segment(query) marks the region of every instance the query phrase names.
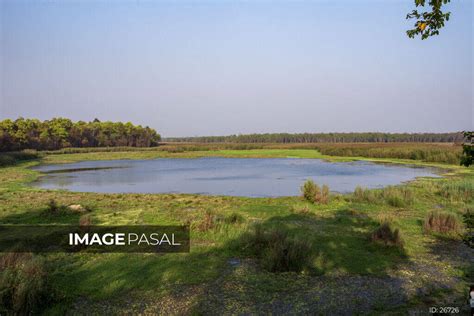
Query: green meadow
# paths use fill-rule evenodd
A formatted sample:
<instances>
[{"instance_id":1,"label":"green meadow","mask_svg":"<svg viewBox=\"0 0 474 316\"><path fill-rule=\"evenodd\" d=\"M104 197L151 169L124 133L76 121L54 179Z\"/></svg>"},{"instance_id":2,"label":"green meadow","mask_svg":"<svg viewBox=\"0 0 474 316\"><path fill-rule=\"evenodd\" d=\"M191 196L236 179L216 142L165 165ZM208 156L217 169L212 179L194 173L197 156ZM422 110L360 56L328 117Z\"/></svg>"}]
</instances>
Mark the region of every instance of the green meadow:
<instances>
[{"instance_id":1,"label":"green meadow","mask_svg":"<svg viewBox=\"0 0 474 316\"><path fill-rule=\"evenodd\" d=\"M462 223L462 215L474 207L474 169L447 163L397 158L330 156L313 149L277 148L257 149L220 149L180 151L150 150L122 151L97 151L72 153L50 152L33 159L0 168L0 224L54 224L135 225L148 224L171 225L188 224L191 228L191 252L184 254L37 254L12 258L12 254L4 254L0 263L4 270L0 275L3 312L14 310L21 313L18 303L34 305L37 313L56 314L124 314L128 313L195 314L299 314L304 313L339 314L344 313L377 314L382 313L396 314L420 310L426 312L429 306L465 306L467 287L474 279L474 253L461 240L465 228ZM358 189L352 194L330 194L328 201L312 203L300 197L253 198L183 194L100 194L37 189L29 184L42 174L29 168L40 163L64 163L88 160L179 158L211 157L284 157L326 159L331 161L366 160L384 163L405 163L439 167L442 178L419 178L409 183L377 190ZM432 214L448 215L455 224L444 230L429 224ZM392 243L375 234L385 224L397 231L400 242ZM79 204L87 210L80 212L67 209L70 204ZM18 268L20 263L30 264L33 260L37 266L29 270ZM51 200L60 211L52 211ZM26 278L27 273L33 273L33 278Z\"/></svg>"}]
</instances>

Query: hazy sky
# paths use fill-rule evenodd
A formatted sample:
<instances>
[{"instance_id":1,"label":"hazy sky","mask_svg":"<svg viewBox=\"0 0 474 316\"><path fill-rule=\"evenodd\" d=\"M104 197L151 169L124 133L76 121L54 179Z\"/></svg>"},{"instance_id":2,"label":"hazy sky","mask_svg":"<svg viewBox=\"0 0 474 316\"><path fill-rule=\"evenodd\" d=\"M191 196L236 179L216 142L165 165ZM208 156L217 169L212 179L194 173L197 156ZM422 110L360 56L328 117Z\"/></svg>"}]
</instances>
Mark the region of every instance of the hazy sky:
<instances>
[{"instance_id":1,"label":"hazy sky","mask_svg":"<svg viewBox=\"0 0 474 316\"><path fill-rule=\"evenodd\" d=\"M1 0L0 77L0 119L23 117L46 119L60 115L75 120L91 120L96 117L102 120L126 121L151 126L164 136L222 135L239 133L284 132L380 131L393 132L440 132L473 129L473 0L453 0L448 7L453 14L440 36L423 41L406 38L405 32L414 22L405 20L406 13L413 9L413 0L346 1L171 1L167 2L119 1L41 1Z\"/></svg>"}]
</instances>

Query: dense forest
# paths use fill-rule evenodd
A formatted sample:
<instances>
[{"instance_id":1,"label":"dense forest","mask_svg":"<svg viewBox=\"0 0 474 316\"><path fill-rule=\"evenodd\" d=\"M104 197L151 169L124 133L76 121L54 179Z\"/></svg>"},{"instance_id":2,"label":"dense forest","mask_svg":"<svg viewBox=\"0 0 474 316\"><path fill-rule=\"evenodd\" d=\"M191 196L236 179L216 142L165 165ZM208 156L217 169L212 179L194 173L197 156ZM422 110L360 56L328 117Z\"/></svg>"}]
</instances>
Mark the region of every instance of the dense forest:
<instances>
[{"instance_id":1,"label":"dense forest","mask_svg":"<svg viewBox=\"0 0 474 316\"><path fill-rule=\"evenodd\" d=\"M25 149L50 150L71 147L101 147L118 146L147 147L156 146L160 140L160 136L155 130L148 127L137 126L129 122L125 123L108 121L102 122L97 119L91 122L86 122L82 121L74 122L65 118L54 118L50 120L41 121L37 119L28 119L21 118L14 120L7 119L0 121L0 151L15 151Z\"/></svg>"},{"instance_id":2,"label":"dense forest","mask_svg":"<svg viewBox=\"0 0 474 316\"><path fill-rule=\"evenodd\" d=\"M175 142L189 142L212 143L218 142L221 143L225 142L238 143L337 143L372 142L427 142L431 143L438 142L463 142L463 135L461 132L451 133L377 133L306 133L292 134L284 133L262 134L235 135L225 136L212 136L194 137L172 138L167 138L166 141Z\"/></svg>"}]
</instances>

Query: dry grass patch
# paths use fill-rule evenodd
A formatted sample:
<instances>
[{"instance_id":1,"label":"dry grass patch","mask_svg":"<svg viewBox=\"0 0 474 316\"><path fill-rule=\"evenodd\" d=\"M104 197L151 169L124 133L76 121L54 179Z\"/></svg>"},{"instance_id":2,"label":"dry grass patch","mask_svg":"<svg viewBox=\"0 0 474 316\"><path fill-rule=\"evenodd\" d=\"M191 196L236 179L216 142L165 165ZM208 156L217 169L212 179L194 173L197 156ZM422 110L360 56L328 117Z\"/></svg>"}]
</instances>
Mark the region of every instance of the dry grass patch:
<instances>
[{"instance_id":1,"label":"dry grass patch","mask_svg":"<svg viewBox=\"0 0 474 316\"><path fill-rule=\"evenodd\" d=\"M385 244L383 245L387 246L395 246L399 248L403 248L404 244L401 234L398 228L393 228L391 222L386 221L381 223L377 229L371 234L371 239L373 242Z\"/></svg>"},{"instance_id":2,"label":"dry grass patch","mask_svg":"<svg viewBox=\"0 0 474 316\"><path fill-rule=\"evenodd\" d=\"M455 234L459 233L461 229L461 225L459 221L455 215L447 213L444 213L433 211L426 216L423 227L425 232L429 233L432 232L446 234Z\"/></svg>"},{"instance_id":3,"label":"dry grass patch","mask_svg":"<svg viewBox=\"0 0 474 316\"><path fill-rule=\"evenodd\" d=\"M48 276L45 266L44 261L39 257L29 253L6 253L0 259L0 314L25 315L32 315L36 314L51 301L53 296L49 285Z\"/></svg>"}]
</instances>

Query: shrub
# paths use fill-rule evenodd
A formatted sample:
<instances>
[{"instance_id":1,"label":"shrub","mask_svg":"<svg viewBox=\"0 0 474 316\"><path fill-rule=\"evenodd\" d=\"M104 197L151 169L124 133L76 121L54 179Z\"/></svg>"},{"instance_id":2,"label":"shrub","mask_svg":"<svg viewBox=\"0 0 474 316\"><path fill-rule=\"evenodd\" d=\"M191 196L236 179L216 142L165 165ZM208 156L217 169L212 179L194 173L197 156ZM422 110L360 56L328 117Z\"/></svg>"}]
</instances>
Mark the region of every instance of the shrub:
<instances>
[{"instance_id":1,"label":"shrub","mask_svg":"<svg viewBox=\"0 0 474 316\"><path fill-rule=\"evenodd\" d=\"M327 185L323 185L322 188L321 195L319 201L319 202L323 204L327 204L329 201L329 187Z\"/></svg>"},{"instance_id":2,"label":"shrub","mask_svg":"<svg viewBox=\"0 0 474 316\"><path fill-rule=\"evenodd\" d=\"M461 227L459 222L455 215L446 213L430 212L425 219L423 227L425 232L433 232L445 234L451 234L459 232Z\"/></svg>"},{"instance_id":3,"label":"shrub","mask_svg":"<svg viewBox=\"0 0 474 316\"><path fill-rule=\"evenodd\" d=\"M381 243L387 246L395 246L403 249L403 241L399 229L392 229L390 222L382 222L379 226L371 235L371 240L374 242Z\"/></svg>"},{"instance_id":4,"label":"shrub","mask_svg":"<svg viewBox=\"0 0 474 316\"><path fill-rule=\"evenodd\" d=\"M290 238L287 231L279 229L273 229L265 231L261 225L256 225L251 233L244 238L244 248L250 249L252 255L258 258L262 267L271 272L287 272L289 271L300 272L305 268L310 266L312 256L310 242L294 238Z\"/></svg>"},{"instance_id":5,"label":"shrub","mask_svg":"<svg viewBox=\"0 0 474 316\"><path fill-rule=\"evenodd\" d=\"M315 203L316 201L316 194L317 196L319 190L319 186L315 184L313 180L310 179L305 182L301 188L302 194L304 199L310 202Z\"/></svg>"},{"instance_id":6,"label":"shrub","mask_svg":"<svg viewBox=\"0 0 474 316\"><path fill-rule=\"evenodd\" d=\"M37 314L52 298L52 294L49 283L44 262L41 258L28 253L7 253L0 258L0 313L23 315Z\"/></svg>"},{"instance_id":7,"label":"shrub","mask_svg":"<svg viewBox=\"0 0 474 316\"><path fill-rule=\"evenodd\" d=\"M48 206L47 211L50 213L55 214L53 213L58 213L60 208L59 207L57 203L54 199L52 199L48 202Z\"/></svg>"},{"instance_id":8,"label":"shrub","mask_svg":"<svg viewBox=\"0 0 474 316\"><path fill-rule=\"evenodd\" d=\"M50 199L47 205L45 212L48 215L59 215L59 214L67 212L67 210L68 210L66 206L58 204L55 199Z\"/></svg>"},{"instance_id":9,"label":"shrub","mask_svg":"<svg viewBox=\"0 0 474 316\"><path fill-rule=\"evenodd\" d=\"M317 184L315 184L313 180L310 179L305 182L301 188L302 195L304 199L312 203L318 203L327 204L329 200L329 188L327 185L323 185L322 190L321 189Z\"/></svg>"},{"instance_id":10,"label":"shrub","mask_svg":"<svg viewBox=\"0 0 474 316\"><path fill-rule=\"evenodd\" d=\"M50 199L48 202L46 209L44 210L44 214L47 216L53 216L64 215L72 213L76 212L72 210L68 207L68 206L57 203L55 199Z\"/></svg>"},{"instance_id":11,"label":"shrub","mask_svg":"<svg viewBox=\"0 0 474 316\"><path fill-rule=\"evenodd\" d=\"M474 248L474 213L471 208L467 208L465 213L463 215L463 221L466 227L466 231L464 235L463 236L463 240L469 247Z\"/></svg>"}]
</instances>

